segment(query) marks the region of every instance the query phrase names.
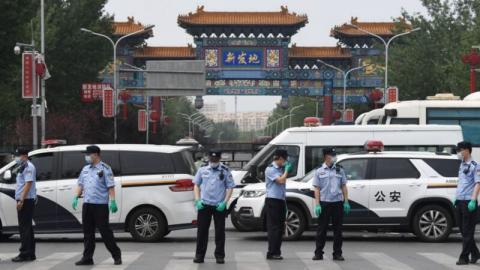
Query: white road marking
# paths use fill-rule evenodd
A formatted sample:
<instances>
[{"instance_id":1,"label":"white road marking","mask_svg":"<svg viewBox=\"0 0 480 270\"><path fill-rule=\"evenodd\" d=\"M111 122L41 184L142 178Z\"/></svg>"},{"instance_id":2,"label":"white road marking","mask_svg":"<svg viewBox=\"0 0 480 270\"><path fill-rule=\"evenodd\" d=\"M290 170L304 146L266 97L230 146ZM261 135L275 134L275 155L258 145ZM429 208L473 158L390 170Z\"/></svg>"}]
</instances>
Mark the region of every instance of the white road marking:
<instances>
[{"instance_id":1,"label":"white road marking","mask_svg":"<svg viewBox=\"0 0 480 270\"><path fill-rule=\"evenodd\" d=\"M107 259L102 262L102 263L95 266L92 270L121 270L125 269L135 261L142 255L143 255L143 252L126 252L122 253L122 265L114 265L113 262L114 262L112 258Z\"/></svg>"},{"instance_id":2,"label":"white road marking","mask_svg":"<svg viewBox=\"0 0 480 270\"><path fill-rule=\"evenodd\" d=\"M390 256L383 253L371 252L358 252L359 255L370 262L371 263L383 270L414 270L411 267L397 260Z\"/></svg>"},{"instance_id":3,"label":"white road marking","mask_svg":"<svg viewBox=\"0 0 480 270\"><path fill-rule=\"evenodd\" d=\"M170 260L164 269L167 270L194 270L198 269L199 264L193 263L194 253L195 252L174 252L173 255L174 258Z\"/></svg>"},{"instance_id":4,"label":"white road marking","mask_svg":"<svg viewBox=\"0 0 480 270\"><path fill-rule=\"evenodd\" d=\"M235 252L235 260L237 265L237 269L248 270L266 270L270 269L265 256L262 252Z\"/></svg>"},{"instance_id":5,"label":"white road marking","mask_svg":"<svg viewBox=\"0 0 480 270\"><path fill-rule=\"evenodd\" d=\"M342 268L336 263L330 259L324 256L324 260L318 261L313 261L312 258L314 254L312 253L314 252L296 252L296 254L302 261L305 265L306 269L313 270L321 270L325 269L334 270L341 270Z\"/></svg>"},{"instance_id":6,"label":"white road marking","mask_svg":"<svg viewBox=\"0 0 480 270\"><path fill-rule=\"evenodd\" d=\"M456 264L457 258L444 253L417 253L417 254L426 258L449 269L479 269L479 265L467 265L457 266Z\"/></svg>"},{"instance_id":7,"label":"white road marking","mask_svg":"<svg viewBox=\"0 0 480 270\"><path fill-rule=\"evenodd\" d=\"M38 270L48 270L63 262L68 260L80 254L79 252L67 252L63 253L53 253L47 257L39 258L37 260L30 263L25 264L18 268L16 269L19 270L29 270L33 269Z\"/></svg>"}]
</instances>

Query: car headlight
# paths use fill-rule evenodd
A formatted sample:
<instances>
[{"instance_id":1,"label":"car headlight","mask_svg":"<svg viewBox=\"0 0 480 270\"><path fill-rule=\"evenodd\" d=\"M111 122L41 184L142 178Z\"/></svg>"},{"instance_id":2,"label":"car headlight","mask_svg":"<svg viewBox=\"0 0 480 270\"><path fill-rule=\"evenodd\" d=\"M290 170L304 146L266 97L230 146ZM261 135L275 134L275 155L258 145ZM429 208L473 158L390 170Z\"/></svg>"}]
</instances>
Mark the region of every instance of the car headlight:
<instances>
[{"instance_id":1,"label":"car headlight","mask_svg":"<svg viewBox=\"0 0 480 270\"><path fill-rule=\"evenodd\" d=\"M246 198L251 198L263 196L266 192L264 191L259 190L247 191L244 190L242 196Z\"/></svg>"}]
</instances>

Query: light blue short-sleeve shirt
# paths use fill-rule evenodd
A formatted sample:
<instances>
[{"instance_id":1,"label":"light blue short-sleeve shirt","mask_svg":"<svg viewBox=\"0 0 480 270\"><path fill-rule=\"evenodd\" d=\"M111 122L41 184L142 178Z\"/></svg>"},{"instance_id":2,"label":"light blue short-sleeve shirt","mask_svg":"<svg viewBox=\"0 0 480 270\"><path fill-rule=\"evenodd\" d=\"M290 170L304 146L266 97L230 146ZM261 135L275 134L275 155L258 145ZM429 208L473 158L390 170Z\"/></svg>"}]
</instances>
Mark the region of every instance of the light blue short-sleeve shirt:
<instances>
[{"instance_id":1,"label":"light blue short-sleeve shirt","mask_svg":"<svg viewBox=\"0 0 480 270\"><path fill-rule=\"evenodd\" d=\"M78 185L82 187L83 191L83 197L84 203L97 204L108 204L109 198L108 189L115 186L114 176L111 167L106 164L100 161L97 165L88 165L83 168L78 179Z\"/></svg>"},{"instance_id":2,"label":"light blue short-sleeve shirt","mask_svg":"<svg viewBox=\"0 0 480 270\"><path fill-rule=\"evenodd\" d=\"M480 166L477 162L470 159L470 160L466 161L462 161L460 165L458 175L459 175L456 193L456 200L470 200L473 193L474 188L475 184L480 182Z\"/></svg>"},{"instance_id":3,"label":"light blue short-sleeve shirt","mask_svg":"<svg viewBox=\"0 0 480 270\"><path fill-rule=\"evenodd\" d=\"M286 185L285 183L281 184L276 181L276 179L280 176L284 174L284 168L283 168L279 166L274 162L266 168L265 172L266 192L266 196L267 198L271 198L285 200L286 196Z\"/></svg>"},{"instance_id":4,"label":"light blue short-sleeve shirt","mask_svg":"<svg viewBox=\"0 0 480 270\"><path fill-rule=\"evenodd\" d=\"M209 165L201 167L197 172L193 181L194 184L200 187L200 198L204 204L212 206L216 206L217 205L225 200L226 192L227 189L231 189L235 187L235 183L232 175L228 167L222 164L218 165L217 167L213 167Z\"/></svg>"},{"instance_id":5,"label":"light blue short-sleeve shirt","mask_svg":"<svg viewBox=\"0 0 480 270\"><path fill-rule=\"evenodd\" d=\"M21 168L18 173L17 172L16 181L15 200L20 200L26 184L28 182L32 182L32 185L25 198L26 199L35 199L36 197L36 169L34 165L29 161L25 161L19 166L23 166L23 171Z\"/></svg>"},{"instance_id":6,"label":"light blue short-sleeve shirt","mask_svg":"<svg viewBox=\"0 0 480 270\"><path fill-rule=\"evenodd\" d=\"M332 167L328 167L325 163L315 172L315 175L313 181L313 186L320 188L320 201L329 202L334 202L343 201L344 199L342 188L343 185L346 185L347 181L343 168L337 168L334 164Z\"/></svg>"}]
</instances>

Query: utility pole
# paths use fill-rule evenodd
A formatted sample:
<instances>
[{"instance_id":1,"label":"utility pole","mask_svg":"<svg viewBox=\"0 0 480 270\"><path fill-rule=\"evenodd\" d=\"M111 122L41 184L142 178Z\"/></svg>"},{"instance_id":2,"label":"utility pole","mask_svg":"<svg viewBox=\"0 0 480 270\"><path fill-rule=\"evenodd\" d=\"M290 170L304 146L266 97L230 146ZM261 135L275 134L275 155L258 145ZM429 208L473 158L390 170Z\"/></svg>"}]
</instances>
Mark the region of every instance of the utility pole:
<instances>
[{"instance_id":1,"label":"utility pole","mask_svg":"<svg viewBox=\"0 0 480 270\"><path fill-rule=\"evenodd\" d=\"M45 141L46 133L46 96L45 79L41 77L41 107L40 105L41 111L41 142ZM41 44L40 52L43 57L43 59L46 63L45 56L45 28L44 7L44 0L41 0L41 5L40 9L41 19L40 27Z\"/></svg>"}]
</instances>

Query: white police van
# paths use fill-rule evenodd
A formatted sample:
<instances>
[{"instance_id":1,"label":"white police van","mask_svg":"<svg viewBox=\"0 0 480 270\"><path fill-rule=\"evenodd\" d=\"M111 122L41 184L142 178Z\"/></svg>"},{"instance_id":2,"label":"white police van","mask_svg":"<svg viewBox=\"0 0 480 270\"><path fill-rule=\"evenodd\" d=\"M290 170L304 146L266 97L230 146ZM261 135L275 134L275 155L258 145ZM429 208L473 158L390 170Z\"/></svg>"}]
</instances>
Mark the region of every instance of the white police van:
<instances>
[{"instance_id":1,"label":"white police van","mask_svg":"<svg viewBox=\"0 0 480 270\"><path fill-rule=\"evenodd\" d=\"M457 183L460 160L454 155L443 153L419 152L384 152L376 150L384 147L380 141L368 141L367 146L367 152L339 155L337 164L341 165L345 170L348 181L349 200L351 207L351 213L344 218L344 227L348 229L374 231L394 231L413 232L420 240L435 242L445 240L449 235L456 224L453 202ZM286 193L288 210L287 215L287 224L284 237L288 240L298 239L304 231L316 227L317 219L314 215L314 194L312 185L315 169L299 180L287 180ZM241 225L252 230L261 230L265 228L265 183L247 185L242 191L233 214Z\"/></svg>"},{"instance_id":2,"label":"white police van","mask_svg":"<svg viewBox=\"0 0 480 270\"><path fill-rule=\"evenodd\" d=\"M188 151L188 147L161 145L100 145L102 159L111 166L115 176L115 187L118 212L110 215L110 223L115 231L128 231L137 241L157 241L173 230L183 229L196 227L196 214L194 207L193 185L192 180L195 173L195 166L191 155ZM79 200L79 206L76 211L72 209L72 201L79 173L85 164L83 152L87 145L74 145L35 150L29 153L29 158L36 167L37 177L37 203L34 216L35 233L74 233L81 232L82 199ZM14 198L16 164L12 162L0 169L0 233L5 237L18 232L16 205Z\"/></svg>"}]
</instances>

